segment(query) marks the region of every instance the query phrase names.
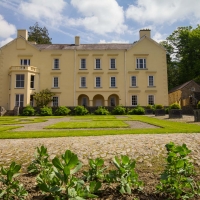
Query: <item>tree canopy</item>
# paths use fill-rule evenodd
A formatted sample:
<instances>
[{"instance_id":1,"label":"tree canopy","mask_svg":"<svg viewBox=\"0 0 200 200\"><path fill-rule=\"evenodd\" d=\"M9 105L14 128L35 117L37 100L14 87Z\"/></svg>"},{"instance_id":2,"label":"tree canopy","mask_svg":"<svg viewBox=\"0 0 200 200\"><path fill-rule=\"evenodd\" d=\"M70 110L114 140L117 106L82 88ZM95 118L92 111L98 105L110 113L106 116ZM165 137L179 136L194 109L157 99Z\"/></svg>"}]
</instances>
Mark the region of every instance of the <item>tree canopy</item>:
<instances>
[{"instance_id":1,"label":"tree canopy","mask_svg":"<svg viewBox=\"0 0 200 200\"><path fill-rule=\"evenodd\" d=\"M39 27L39 25L37 21L34 25L35 26L30 26L29 28L28 37L28 41L33 41L37 43L38 44L51 44L52 42L51 43L52 38L49 37L49 34L47 29L48 28L44 27L43 28Z\"/></svg>"},{"instance_id":2,"label":"tree canopy","mask_svg":"<svg viewBox=\"0 0 200 200\"><path fill-rule=\"evenodd\" d=\"M200 83L200 29L200 25L197 25L197 27L193 29L191 26L185 27L180 27L175 30L171 35L166 38L166 41L161 42L162 45L166 48L167 52L168 77L168 86L169 90L174 87L178 85L182 84L190 80L194 80Z\"/></svg>"}]
</instances>

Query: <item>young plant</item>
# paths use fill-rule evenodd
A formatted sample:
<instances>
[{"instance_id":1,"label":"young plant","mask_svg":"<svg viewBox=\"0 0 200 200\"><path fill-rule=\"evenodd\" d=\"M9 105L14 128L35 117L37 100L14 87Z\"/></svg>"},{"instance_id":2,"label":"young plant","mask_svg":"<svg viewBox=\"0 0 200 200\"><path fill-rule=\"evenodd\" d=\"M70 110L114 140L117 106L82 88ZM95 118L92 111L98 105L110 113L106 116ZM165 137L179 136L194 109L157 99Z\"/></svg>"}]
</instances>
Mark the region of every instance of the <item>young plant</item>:
<instances>
[{"instance_id":1,"label":"young plant","mask_svg":"<svg viewBox=\"0 0 200 200\"><path fill-rule=\"evenodd\" d=\"M21 199L25 199L25 198L28 194L28 193L24 188L23 186L19 181L15 180L15 177L17 177L21 168L22 167L14 162L13 161L8 169L6 169L3 167L1 168L0 177L1 186L0 191L0 199L11 200L13 200L17 198Z\"/></svg>"},{"instance_id":2,"label":"young plant","mask_svg":"<svg viewBox=\"0 0 200 200\"><path fill-rule=\"evenodd\" d=\"M47 148L46 148L42 145L41 147L37 147L37 151L35 155L35 158L28 167L28 169L27 167L28 173L33 174L38 174L45 169L51 167L52 165L49 160L49 156L47 152Z\"/></svg>"},{"instance_id":3,"label":"young plant","mask_svg":"<svg viewBox=\"0 0 200 200\"><path fill-rule=\"evenodd\" d=\"M84 171L83 174L85 175L84 178L85 179L88 181L95 181L93 180L99 181L104 179L104 175L103 173L106 168L104 167L103 169L104 161L105 160L98 158L94 159L96 160L90 159L89 162L90 169L88 171Z\"/></svg>"},{"instance_id":4,"label":"young plant","mask_svg":"<svg viewBox=\"0 0 200 200\"><path fill-rule=\"evenodd\" d=\"M108 183L112 183L115 182L119 183L119 192L122 194L131 194L132 192L132 188L134 187L140 190L142 189L142 187L143 183L140 181L138 181L138 175L135 171L135 166L136 162L135 160L131 160L128 156L124 155L121 155L121 159L116 156L113 160L113 162L117 170L114 170L110 171L108 175L106 175L106 180Z\"/></svg>"},{"instance_id":5,"label":"young plant","mask_svg":"<svg viewBox=\"0 0 200 200\"><path fill-rule=\"evenodd\" d=\"M169 142L171 143L165 145L167 150L167 160L166 158L167 163L164 171L161 175L160 180L160 184L157 185L157 190L163 193L168 195L170 199L188 199L200 194L200 184L194 181L193 177L195 174L194 168L193 164L189 161L188 155L191 151L191 149L190 151L184 143L182 146L176 146L173 142Z\"/></svg>"},{"instance_id":6,"label":"young plant","mask_svg":"<svg viewBox=\"0 0 200 200\"><path fill-rule=\"evenodd\" d=\"M92 185L94 187L88 189L84 184L84 181L74 176L75 172L76 174L82 166L82 164L78 159L77 155L73 153L69 150L68 150L62 155L61 160L57 157L56 157L52 160L53 166L50 170L45 170L41 172L37 178L38 187L43 191L43 192L48 193L56 199L67 199L71 200L75 199L79 200L86 198L94 198L98 197L90 192L91 191L96 187Z\"/></svg>"}]
</instances>

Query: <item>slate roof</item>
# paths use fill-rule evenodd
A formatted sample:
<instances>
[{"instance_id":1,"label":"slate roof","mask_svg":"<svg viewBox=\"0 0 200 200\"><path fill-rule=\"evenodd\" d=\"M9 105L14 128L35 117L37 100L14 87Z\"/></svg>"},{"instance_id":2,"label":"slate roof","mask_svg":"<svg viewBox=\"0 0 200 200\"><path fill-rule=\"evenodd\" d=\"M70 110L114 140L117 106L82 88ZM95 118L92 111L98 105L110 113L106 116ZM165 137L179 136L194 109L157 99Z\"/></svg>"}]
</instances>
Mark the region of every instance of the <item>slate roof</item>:
<instances>
[{"instance_id":1,"label":"slate roof","mask_svg":"<svg viewBox=\"0 0 200 200\"><path fill-rule=\"evenodd\" d=\"M181 85L175 87L171 89L168 93L171 93L175 91L180 90L190 83L192 82L197 83L195 81L191 80Z\"/></svg>"},{"instance_id":2,"label":"slate roof","mask_svg":"<svg viewBox=\"0 0 200 200\"><path fill-rule=\"evenodd\" d=\"M77 46L73 44L34 44L35 47L40 50L76 50L74 49L79 50L123 50L131 48L134 44L118 44L110 43L108 44L81 44L78 46Z\"/></svg>"}]
</instances>

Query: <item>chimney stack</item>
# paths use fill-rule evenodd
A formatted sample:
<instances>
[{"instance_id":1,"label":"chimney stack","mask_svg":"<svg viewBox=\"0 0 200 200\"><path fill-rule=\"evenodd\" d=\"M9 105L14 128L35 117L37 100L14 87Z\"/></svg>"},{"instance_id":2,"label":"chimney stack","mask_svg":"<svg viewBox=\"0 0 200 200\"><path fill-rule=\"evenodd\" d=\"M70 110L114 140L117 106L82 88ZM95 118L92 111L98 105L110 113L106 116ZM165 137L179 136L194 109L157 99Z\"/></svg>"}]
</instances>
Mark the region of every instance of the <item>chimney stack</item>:
<instances>
[{"instance_id":1,"label":"chimney stack","mask_svg":"<svg viewBox=\"0 0 200 200\"><path fill-rule=\"evenodd\" d=\"M21 29L17 30L17 37L21 36L26 40L28 40L28 31L24 29Z\"/></svg>"},{"instance_id":2,"label":"chimney stack","mask_svg":"<svg viewBox=\"0 0 200 200\"><path fill-rule=\"evenodd\" d=\"M151 30L149 29L143 29L139 31L140 38L138 39L140 39L144 36L146 36L150 38L151 38Z\"/></svg>"},{"instance_id":3,"label":"chimney stack","mask_svg":"<svg viewBox=\"0 0 200 200\"><path fill-rule=\"evenodd\" d=\"M79 36L75 36L75 46L79 46L80 44L80 37Z\"/></svg>"}]
</instances>

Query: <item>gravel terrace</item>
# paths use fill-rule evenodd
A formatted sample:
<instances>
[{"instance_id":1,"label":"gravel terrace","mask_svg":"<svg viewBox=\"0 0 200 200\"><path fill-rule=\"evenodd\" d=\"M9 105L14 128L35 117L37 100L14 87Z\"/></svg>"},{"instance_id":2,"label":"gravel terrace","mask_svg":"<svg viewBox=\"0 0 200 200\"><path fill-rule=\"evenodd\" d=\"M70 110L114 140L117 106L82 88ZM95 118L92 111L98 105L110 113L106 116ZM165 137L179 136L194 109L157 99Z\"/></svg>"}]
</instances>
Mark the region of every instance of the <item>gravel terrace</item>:
<instances>
[{"instance_id":1,"label":"gravel terrace","mask_svg":"<svg viewBox=\"0 0 200 200\"><path fill-rule=\"evenodd\" d=\"M104 136L74 137L49 138L27 139L0 139L0 165L3 164L5 165L9 163L13 160L19 163L23 164L23 167L27 166L34 157L34 153L37 146L45 145L48 149L48 151L51 156L50 158L54 158L55 155L59 155L63 153L67 149L69 149L78 155L79 159L86 165L88 158L92 158L101 157L109 162L115 155L126 154L132 157L132 158L136 158L138 162L143 163L148 167L152 166L154 158L158 158L165 155L165 144L172 141L178 144L186 143L192 151L192 157L196 164L200 165L200 133L192 134L157 134L126 135ZM70 120L69 116L68 118L50 119L46 122L39 123L35 124L27 124L22 128L16 129L15 131L41 130L45 126L62 121ZM152 125L139 122L129 121L130 125L135 128L147 128ZM194 121L194 117L190 116L184 116L183 119L177 119L176 121L188 122L191 123ZM158 117L169 120L167 115L163 117Z\"/></svg>"}]
</instances>

